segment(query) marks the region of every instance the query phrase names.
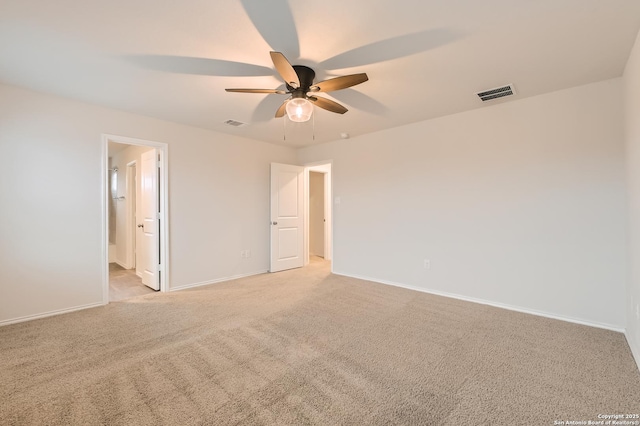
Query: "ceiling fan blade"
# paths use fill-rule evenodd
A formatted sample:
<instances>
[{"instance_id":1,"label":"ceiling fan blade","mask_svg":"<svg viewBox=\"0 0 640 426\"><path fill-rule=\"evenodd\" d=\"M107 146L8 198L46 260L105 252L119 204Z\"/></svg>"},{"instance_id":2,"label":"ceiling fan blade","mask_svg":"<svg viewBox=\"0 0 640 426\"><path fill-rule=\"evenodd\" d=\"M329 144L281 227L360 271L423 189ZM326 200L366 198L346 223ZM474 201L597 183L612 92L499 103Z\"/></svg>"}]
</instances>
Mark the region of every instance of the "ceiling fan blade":
<instances>
[{"instance_id":1,"label":"ceiling fan blade","mask_svg":"<svg viewBox=\"0 0 640 426\"><path fill-rule=\"evenodd\" d=\"M288 93L282 90L272 89L238 89L232 88L230 89L226 89L224 90L228 92L249 93L257 93L276 94L284 94Z\"/></svg>"},{"instance_id":2,"label":"ceiling fan blade","mask_svg":"<svg viewBox=\"0 0 640 426\"><path fill-rule=\"evenodd\" d=\"M279 118L284 116L286 111L286 105L289 101L291 99L288 99L284 101L278 109L275 114L275 118Z\"/></svg>"},{"instance_id":3,"label":"ceiling fan blade","mask_svg":"<svg viewBox=\"0 0 640 426\"><path fill-rule=\"evenodd\" d=\"M271 51L270 54L274 65L277 71L284 81L292 87L296 88L300 87L300 82L297 74L292 66L286 58L282 53L278 52Z\"/></svg>"},{"instance_id":4,"label":"ceiling fan blade","mask_svg":"<svg viewBox=\"0 0 640 426\"><path fill-rule=\"evenodd\" d=\"M344 89L368 81L368 77L366 73L360 73L344 76L338 77L322 81L311 86L310 89L311 92L327 92Z\"/></svg>"},{"instance_id":5,"label":"ceiling fan blade","mask_svg":"<svg viewBox=\"0 0 640 426\"><path fill-rule=\"evenodd\" d=\"M347 113L348 109L340 104L332 100L320 97L309 96L308 99L309 100L319 107L332 112L342 114Z\"/></svg>"}]
</instances>

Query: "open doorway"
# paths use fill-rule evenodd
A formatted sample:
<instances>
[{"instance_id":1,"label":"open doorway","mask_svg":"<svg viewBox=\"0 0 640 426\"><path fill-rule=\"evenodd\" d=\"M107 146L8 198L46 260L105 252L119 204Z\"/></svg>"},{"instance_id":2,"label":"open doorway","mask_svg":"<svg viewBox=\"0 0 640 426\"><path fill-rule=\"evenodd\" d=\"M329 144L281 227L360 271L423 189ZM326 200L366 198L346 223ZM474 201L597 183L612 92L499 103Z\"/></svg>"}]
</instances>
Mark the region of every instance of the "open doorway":
<instances>
[{"instance_id":1,"label":"open doorway","mask_svg":"<svg viewBox=\"0 0 640 426\"><path fill-rule=\"evenodd\" d=\"M332 259L332 199L331 162L309 165L306 168L306 222L306 233L307 237L305 247L307 264L311 261L330 263Z\"/></svg>"},{"instance_id":2,"label":"open doorway","mask_svg":"<svg viewBox=\"0 0 640 426\"><path fill-rule=\"evenodd\" d=\"M309 256L317 256L325 259L325 226L326 222L325 213L325 201L324 197L325 187L325 174L320 172L310 171L309 174Z\"/></svg>"},{"instance_id":3,"label":"open doorway","mask_svg":"<svg viewBox=\"0 0 640 426\"><path fill-rule=\"evenodd\" d=\"M315 264L321 263L332 270L332 194L331 161L302 166L276 163L271 163L270 190L270 272L277 272L309 265L311 258ZM310 227L310 208L313 204L311 215L314 225ZM309 184L312 176L315 183ZM311 239L313 247L309 248Z\"/></svg>"},{"instance_id":4,"label":"open doorway","mask_svg":"<svg viewBox=\"0 0 640 426\"><path fill-rule=\"evenodd\" d=\"M103 294L104 303L121 300L158 291L167 291L167 238L168 232L166 212L167 188L166 164L167 148L166 144L108 135L103 135L103 144L107 178L103 183L106 190L106 205L104 223L105 245L106 250L105 259Z\"/></svg>"},{"instance_id":5,"label":"open doorway","mask_svg":"<svg viewBox=\"0 0 640 426\"><path fill-rule=\"evenodd\" d=\"M109 142L108 146L109 176L109 260L108 270L109 292L109 301L114 302L154 292L154 290L142 284L142 278L137 268L136 238L137 230L137 200L139 191L136 166L139 161L140 153L152 148Z\"/></svg>"}]
</instances>

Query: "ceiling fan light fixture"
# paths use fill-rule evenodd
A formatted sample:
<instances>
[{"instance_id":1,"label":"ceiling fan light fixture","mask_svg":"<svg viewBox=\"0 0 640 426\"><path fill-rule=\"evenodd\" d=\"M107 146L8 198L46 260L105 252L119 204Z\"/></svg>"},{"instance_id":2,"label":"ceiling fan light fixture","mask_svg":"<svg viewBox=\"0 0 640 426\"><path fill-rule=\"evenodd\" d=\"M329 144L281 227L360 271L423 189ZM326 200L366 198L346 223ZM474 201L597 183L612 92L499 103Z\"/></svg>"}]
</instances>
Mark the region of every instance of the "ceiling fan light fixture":
<instances>
[{"instance_id":1,"label":"ceiling fan light fixture","mask_svg":"<svg viewBox=\"0 0 640 426\"><path fill-rule=\"evenodd\" d=\"M281 52L271 51L270 55L276 71L285 83L286 90L270 89L226 88L226 92L269 94L291 94L290 98L283 102L276 111L274 118L281 118L286 114L291 121L298 122L305 122L311 119L315 106L328 111L339 114L347 113L348 109L337 102L327 98L311 96L310 93L323 92L330 92L345 89L368 81L367 73L362 73L342 76L329 79L314 84L315 72L312 68L302 65L292 65Z\"/></svg>"},{"instance_id":2,"label":"ceiling fan light fixture","mask_svg":"<svg viewBox=\"0 0 640 426\"><path fill-rule=\"evenodd\" d=\"M286 103L286 111L287 115L291 121L298 122L304 122L308 121L311 117L313 112L313 105L307 99L301 98L295 98Z\"/></svg>"}]
</instances>

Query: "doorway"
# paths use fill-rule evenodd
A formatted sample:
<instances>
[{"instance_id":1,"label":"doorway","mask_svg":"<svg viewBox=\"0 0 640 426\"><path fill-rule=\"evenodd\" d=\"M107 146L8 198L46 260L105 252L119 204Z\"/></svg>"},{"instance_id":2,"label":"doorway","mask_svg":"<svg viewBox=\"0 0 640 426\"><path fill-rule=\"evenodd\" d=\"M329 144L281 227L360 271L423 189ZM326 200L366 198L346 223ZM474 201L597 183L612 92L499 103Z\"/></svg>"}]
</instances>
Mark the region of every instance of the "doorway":
<instances>
[{"instance_id":1,"label":"doorway","mask_svg":"<svg viewBox=\"0 0 640 426\"><path fill-rule=\"evenodd\" d=\"M309 174L309 256L317 256L325 259L325 205L324 195L325 187L325 174L320 172L310 171Z\"/></svg>"},{"instance_id":2,"label":"doorway","mask_svg":"<svg viewBox=\"0 0 640 426\"><path fill-rule=\"evenodd\" d=\"M167 239L168 231L167 208L167 144L109 135L103 135L103 153L106 169L103 187L105 191L106 207L103 220L103 233L105 252L105 257L103 280L103 304L158 291L168 291L167 272L168 260Z\"/></svg>"},{"instance_id":3,"label":"doorway","mask_svg":"<svg viewBox=\"0 0 640 426\"><path fill-rule=\"evenodd\" d=\"M270 190L270 273L309 265L311 257L317 263L322 263L333 271L332 256L333 252L332 201L332 165L331 160L304 166L271 163ZM313 214L314 226L310 230L310 207L313 203ZM314 180L312 190L310 183L312 175ZM310 251L310 239L315 244ZM310 232L318 236L310 238Z\"/></svg>"},{"instance_id":4,"label":"doorway","mask_svg":"<svg viewBox=\"0 0 640 426\"><path fill-rule=\"evenodd\" d=\"M333 234L332 227L332 187L331 162L323 162L306 166L306 188L305 193L306 227L306 237L305 252L306 264L310 263L310 259L321 260L327 262L331 262L332 258L332 238Z\"/></svg>"}]
</instances>

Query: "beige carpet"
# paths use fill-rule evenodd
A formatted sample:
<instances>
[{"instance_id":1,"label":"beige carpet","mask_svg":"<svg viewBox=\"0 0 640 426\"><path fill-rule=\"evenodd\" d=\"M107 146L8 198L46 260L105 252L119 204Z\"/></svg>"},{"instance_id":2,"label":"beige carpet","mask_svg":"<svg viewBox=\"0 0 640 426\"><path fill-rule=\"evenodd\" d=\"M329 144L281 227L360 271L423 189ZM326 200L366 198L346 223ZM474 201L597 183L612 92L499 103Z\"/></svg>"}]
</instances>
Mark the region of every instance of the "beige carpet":
<instances>
[{"instance_id":1,"label":"beige carpet","mask_svg":"<svg viewBox=\"0 0 640 426\"><path fill-rule=\"evenodd\" d=\"M116 263L109 263L109 301L112 302L119 301L142 295L155 293L155 291L142 283L142 278L137 276L134 269L125 269Z\"/></svg>"},{"instance_id":2,"label":"beige carpet","mask_svg":"<svg viewBox=\"0 0 640 426\"><path fill-rule=\"evenodd\" d=\"M0 424L7 425L233 425L237 424L330 425L554 425L554 421L597 420L598 414L640 413L640 376L622 334L332 275L323 261L315 261L306 269L263 275L171 294L154 294L75 313L0 328Z\"/></svg>"}]
</instances>

